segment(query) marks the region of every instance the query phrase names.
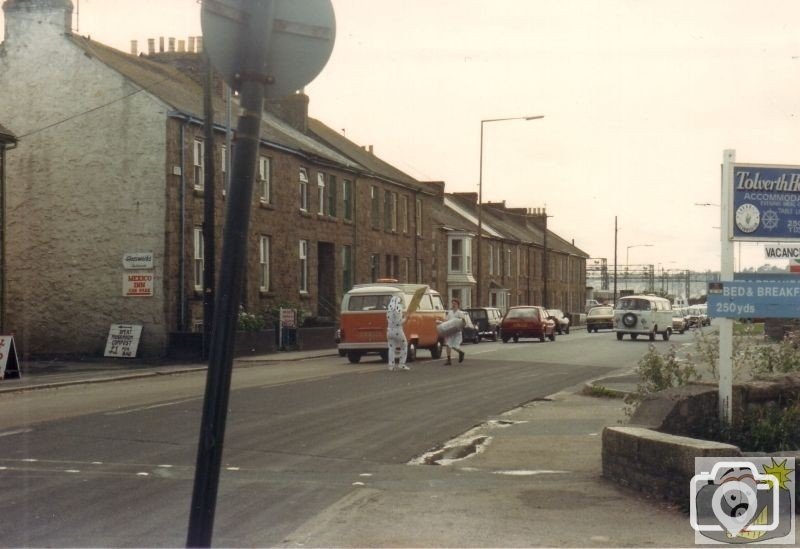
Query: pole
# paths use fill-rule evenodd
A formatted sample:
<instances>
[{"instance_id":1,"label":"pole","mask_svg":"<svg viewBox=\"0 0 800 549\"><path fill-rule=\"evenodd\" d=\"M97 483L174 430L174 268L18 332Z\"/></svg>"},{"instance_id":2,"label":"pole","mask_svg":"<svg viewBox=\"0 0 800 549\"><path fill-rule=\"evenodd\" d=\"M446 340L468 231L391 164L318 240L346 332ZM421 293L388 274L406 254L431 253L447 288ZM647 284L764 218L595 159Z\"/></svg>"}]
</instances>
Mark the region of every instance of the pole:
<instances>
[{"instance_id":1,"label":"pole","mask_svg":"<svg viewBox=\"0 0 800 549\"><path fill-rule=\"evenodd\" d=\"M265 91L259 72L264 66L274 18L274 3L247 2L251 12L262 10L258 17L245 17L237 49L243 57L240 83L241 111L237 127L237 142L230 191L226 204L224 237L206 384L186 547L210 547L212 538L232 371L234 338L239 304L242 288L242 279L251 208L251 202L259 143L263 102ZM247 21L258 21L266 24L254 26Z\"/></svg>"},{"instance_id":2,"label":"pole","mask_svg":"<svg viewBox=\"0 0 800 549\"><path fill-rule=\"evenodd\" d=\"M732 212L733 190L733 165L735 161L735 150L724 150L721 183L721 231L721 281L733 281L734 269L734 250L732 238L730 212ZM732 420L733 346L733 318L719 318L719 385L718 392L719 416L721 423L730 425Z\"/></svg>"},{"instance_id":3,"label":"pole","mask_svg":"<svg viewBox=\"0 0 800 549\"><path fill-rule=\"evenodd\" d=\"M543 258L543 305L545 309L549 307L548 286L548 271L549 267L548 256L548 238L547 219L548 217L545 210L543 213L544 219L544 226L543 249L544 247Z\"/></svg>"},{"instance_id":4,"label":"pole","mask_svg":"<svg viewBox=\"0 0 800 549\"><path fill-rule=\"evenodd\" d=\"M482 295L482 285L483 281L482 276L483 267L482 256L482 249L483 245L482 238L482 186L483 164L483 148L484 120L481 121L480 138L479 169L479 183L477 209L478 219L477 252L477 267L476 286L477 306L483 306Z\"/></svg>"},{"instance_id":5,"label":"pole","mask_svg":"<svg viewBox=\"0 0 800 549\"><path fill-rule=\"evenodd\" d=\"M613 302L616 307L617 300L617 265L618 261L617 257L618 241L618 233L617 216L615 216L614 244L614 285Z\"/></svg>"}]
</instances>

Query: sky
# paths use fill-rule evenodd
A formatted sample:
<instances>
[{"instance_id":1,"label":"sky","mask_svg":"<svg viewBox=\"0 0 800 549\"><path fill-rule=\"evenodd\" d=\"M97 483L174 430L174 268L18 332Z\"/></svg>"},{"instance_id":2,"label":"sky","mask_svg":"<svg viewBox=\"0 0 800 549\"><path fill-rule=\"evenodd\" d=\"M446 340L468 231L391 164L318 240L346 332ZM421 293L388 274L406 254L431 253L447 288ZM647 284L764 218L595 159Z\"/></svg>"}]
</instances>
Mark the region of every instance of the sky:
<instances>
[{"instance_id":1,"label":"sky","mask_svg":"<svg viewBox=\"0 0 800 549\"><path fill-rule=\"evenodd\" d=\"M658 270L720 270L720 167L724 149L735 149L737 162L800 166L800 32L800 2L789 0L656 0L332 0L336 18L336 41L329 63L305 91L310 97L309 113L361 145L373 145L375 154L418 179L444 181L448 192L478 192L481 156L483 201L504 201L508 207L547 208L551 229L593 257L615 262L615 219L617 265L652 265ZM201 36L199 0L74 0L78 33L128 52L133 39L145 51L148 38ZM736 268L765 265L762 243L737 244ZM480 123L484 120L544 115L543 119Z\"/></svg>"}]
</instances>

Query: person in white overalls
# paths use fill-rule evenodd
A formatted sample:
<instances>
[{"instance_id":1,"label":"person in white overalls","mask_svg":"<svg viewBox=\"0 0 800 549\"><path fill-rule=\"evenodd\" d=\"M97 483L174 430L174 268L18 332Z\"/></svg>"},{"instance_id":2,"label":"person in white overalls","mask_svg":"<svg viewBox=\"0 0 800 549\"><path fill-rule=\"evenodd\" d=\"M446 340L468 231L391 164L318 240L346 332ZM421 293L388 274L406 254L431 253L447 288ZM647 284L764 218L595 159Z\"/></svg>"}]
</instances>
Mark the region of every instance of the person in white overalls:
<instances>
[{"instance_id":1,"label":"person in white overalls","mask_svg":"<svg viewBox=\"0 0 800 549\"><path fill-rule=\"evenodd\" d=\"M458 361L459 363L463 362L465 354L461 348L462 338L462 331L458 329L458 331L445 338L444 344L447 346L446 353L447 358L445 364L446 365L451 365L451 349L456 351L459 356ZM466 314L460 310L460 300L455 298L451 302L451 308L447 313L445 321L447 321L458 318L464 321Z\"/></svg>"},{"instance_id":2,"label":"person in white overalls","mask_svg":"<svg viewBox=\"0 0 800 549\"><path fill-rule=\"evenodd\" d=\"M408 346L407 339L403 327L407 319L402 300L400 296L394 296L390 299L387 309L387 333L389 370L392 371L396 369L406 370L410 370L410 367L406 365Z\"/></svg>"}]
</instances>

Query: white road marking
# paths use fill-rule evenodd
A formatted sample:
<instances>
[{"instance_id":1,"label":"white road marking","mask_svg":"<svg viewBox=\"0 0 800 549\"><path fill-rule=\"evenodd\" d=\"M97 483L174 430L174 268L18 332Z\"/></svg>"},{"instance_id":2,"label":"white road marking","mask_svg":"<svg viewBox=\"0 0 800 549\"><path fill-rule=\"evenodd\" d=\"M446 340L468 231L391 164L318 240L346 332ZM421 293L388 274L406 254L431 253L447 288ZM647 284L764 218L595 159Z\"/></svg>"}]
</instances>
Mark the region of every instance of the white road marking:
<instances>
[{"instance_id":1,"label":"white road marking","mask_svg":"<svg viewBox=\"0 0 800 549\"><path fill-rule=\"evenodd\" d=\"M192 398L157 404L153 405L134 408L112 412L105 413L105 415L110 416L120 415L132 413L164 407L180 404L197 400L200 400L201 396Z\"/></svg>"},{"instance_id":2,"label":"white road marking","mask_svg":"<svg viewBox=\"0 0 800 549\"><path fill-rule=\"evenodd\" d=\"M544 474L568 474L568 471L552 470L506 470L504 471L494 471L493 474L515 476L530 476Z\"/></svg>"},{"instance_id":3,"label":"white road marking","mask_svg":"<svg viewBox=\"0 0 800 549\"><path fill-rule=\"evenodd\" d=\"M28 428L26 429L19 429L10 431L0 432L0 437L11 436L13 435L27 433L32 431L32 429Z\"/></svg>"}]
</instances>

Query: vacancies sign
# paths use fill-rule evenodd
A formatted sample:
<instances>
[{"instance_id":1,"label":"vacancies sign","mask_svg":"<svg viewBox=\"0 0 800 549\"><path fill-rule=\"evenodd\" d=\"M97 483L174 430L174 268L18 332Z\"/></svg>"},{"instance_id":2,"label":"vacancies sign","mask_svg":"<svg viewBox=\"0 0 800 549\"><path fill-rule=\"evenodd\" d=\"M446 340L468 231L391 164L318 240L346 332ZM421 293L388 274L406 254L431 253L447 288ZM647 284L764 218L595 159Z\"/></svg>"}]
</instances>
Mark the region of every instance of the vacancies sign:
<instances>
[{"instance_id":1,"label":"vacancies sign","mask_svg":"<svg viewBox=\"0 0 800 549\"><path fill-rule=\"evenodd\" d=\"M755 165L751 164L733 164L733 205L731 234L735 240L774 241L800 239L800 166Z\"/></svg>"}]
</instances>

